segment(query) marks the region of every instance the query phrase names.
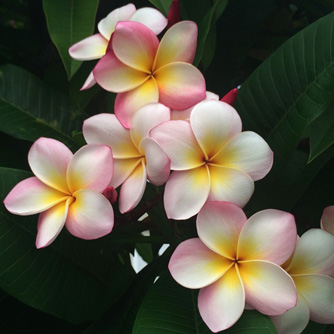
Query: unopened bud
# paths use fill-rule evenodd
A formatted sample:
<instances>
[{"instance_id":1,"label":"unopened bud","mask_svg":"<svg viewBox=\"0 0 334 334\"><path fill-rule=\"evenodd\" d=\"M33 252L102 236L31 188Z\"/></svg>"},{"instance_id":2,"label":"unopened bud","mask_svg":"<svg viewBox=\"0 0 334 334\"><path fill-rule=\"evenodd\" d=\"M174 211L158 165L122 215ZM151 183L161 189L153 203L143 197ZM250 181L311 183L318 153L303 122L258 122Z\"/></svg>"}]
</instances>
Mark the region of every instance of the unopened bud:
<instances>
[{"instance_id":1,"label":"unopened bud","mask_svg":"<svg viewBox=\"0 0 334 334\"><path fill-rule=\"evenodd\" d=\"M234 88L224 96L221 100L223 102L227 103L232 106L234 106L235 103L238 95L238 89L236 88Z\"/></svg>"},{"instance_id":2,"label":"unopened bud","mask_svg":"<svg viewBox=\"0 0 334 334\"><path fill-rule=\"evenodd\" d=\"M118 194L117 194L116 190L112 187L107 187L107 189L106 187L102 193L109 201L112 205L113 204L116 202Z\"/></svg>"}]
</instances>

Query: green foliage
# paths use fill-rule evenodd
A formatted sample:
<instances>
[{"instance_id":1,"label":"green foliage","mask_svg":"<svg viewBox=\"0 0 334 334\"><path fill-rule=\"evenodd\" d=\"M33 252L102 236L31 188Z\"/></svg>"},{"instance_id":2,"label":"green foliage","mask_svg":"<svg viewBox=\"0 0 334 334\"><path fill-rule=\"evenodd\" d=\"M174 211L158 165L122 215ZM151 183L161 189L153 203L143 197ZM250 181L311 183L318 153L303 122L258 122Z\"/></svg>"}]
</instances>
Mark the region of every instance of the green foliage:
<instances>
[{"instance_id":1,"label":"green foliage","mask_svg":"<svg viewBox=\"0 0 334 334\"><path fill-rule=\"evenodd\" d=\"M172 2L172 0L149 0L155 7L163 13L165 17L167 17L170 6Z\"/></svg>"}]
</instances>

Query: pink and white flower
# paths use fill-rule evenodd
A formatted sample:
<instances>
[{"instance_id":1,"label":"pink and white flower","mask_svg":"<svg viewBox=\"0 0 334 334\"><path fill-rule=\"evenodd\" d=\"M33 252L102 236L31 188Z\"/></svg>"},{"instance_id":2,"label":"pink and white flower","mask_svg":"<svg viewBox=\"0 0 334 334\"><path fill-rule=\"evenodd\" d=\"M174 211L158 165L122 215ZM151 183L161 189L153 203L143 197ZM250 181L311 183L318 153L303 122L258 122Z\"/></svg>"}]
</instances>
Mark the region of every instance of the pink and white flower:
<instances>
[{"instance_id":1,"label":"pink and white flower","mask_svg":"<svg viewBox=\"0 0 334 334\"><path fill-rule=\"evenodd\" d=\"M38 221L38 231L36 241L36 248L46 247L52 243L65 225L71 234L82 239L95 239L110 233L114 224L114 216L111 204L101 193L109 184L113 174L113 162L112 153L109 147L104 145L87 145L83 147L74 154L62 143L56 140L48 138L40 138L32 146L28 154L28 162L35 176L22 181L15 186L5 198L4 203L9 212L22 216L40 213Z\"/></svg>"},{"instance_id":2,"label":"pink and white flower","mask_svg":"<svg viewBox=\"0 0 334 334\"><path fill-rule=\"evenodd\" d=\"M215 200L232 202L242 207L249 201L254 189L254 181L261 179L270 171L273 161L273 154L268 145L258 134L249 131L241 132L242 123L239 116L235 109L226 103L218 101L211 100L199 103L192 111L190 117L190 122L182 120L174 120L163 123L153 129L150 134L161 146L171 160L172 173L166 184L164 196L164 205L168 217L175 219L186 219L198 213L207 200Z\"/></svg>"},{"instance_id":3,"label":"pink and white flower","mask_svg":"<svg viewBox=\"0 0 334 334\"><path fill-rule=\"evenodd\" d=\"M296 227L294 217L286 212L271 209L258 212L248 219L241 208L232 203L226 202L207 202L198 214L197 223L198 238L189 239L178 245L169 262L169 270L174 279L185 288L200 289L198 297L198 306L201 316L211 331L216 332L229 328L239 319L245 307L245 302L262 313L268 315L278 315L294 307L297 301L297 293L293 279L279 266L288 259L295 248L297 237Z\"/></svg>"}]
</instances>

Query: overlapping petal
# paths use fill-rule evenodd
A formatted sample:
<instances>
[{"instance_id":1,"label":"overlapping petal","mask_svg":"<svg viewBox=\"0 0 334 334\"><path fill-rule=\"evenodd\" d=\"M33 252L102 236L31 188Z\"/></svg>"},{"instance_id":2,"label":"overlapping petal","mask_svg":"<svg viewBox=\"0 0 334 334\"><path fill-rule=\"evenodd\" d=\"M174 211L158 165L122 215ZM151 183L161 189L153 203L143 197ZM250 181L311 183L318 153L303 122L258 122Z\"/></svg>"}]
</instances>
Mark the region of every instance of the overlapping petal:
<instances>
[{"instance_id":1,"label":"overlapping petal","mask_svg":"<svg viewBox=\"0 0 334 334\"><path fill-rule=\"evenodd\" d=\"M334 235L334 206L329 206L324 209L321 219L321 228L326 231Z\"/></svg>"},{"instance_id":2,"label":"overlapping petal","mask_svg":"<svg viewBox=\"0 0 334 334\"><path fill-rule=\"evenodd\" d=\"M123 159L114 159L114 172L110 185L115 188L116 188L122 184L130 175L141 162L141 158L135 157L137 158Z\"/></svg>"},{"instance_id":3,"label":"overlapping petal","mask_svg":"<svg viewBox=\"0 0 334 334\"><path fill-rule=\"evenodd\" d=\"M90 73L86 80L84 84L81 88L80 90L85 90L90 88L96 84L96 83L93 73L94 72L90 72Z\"/></svg>"}]
</instances>

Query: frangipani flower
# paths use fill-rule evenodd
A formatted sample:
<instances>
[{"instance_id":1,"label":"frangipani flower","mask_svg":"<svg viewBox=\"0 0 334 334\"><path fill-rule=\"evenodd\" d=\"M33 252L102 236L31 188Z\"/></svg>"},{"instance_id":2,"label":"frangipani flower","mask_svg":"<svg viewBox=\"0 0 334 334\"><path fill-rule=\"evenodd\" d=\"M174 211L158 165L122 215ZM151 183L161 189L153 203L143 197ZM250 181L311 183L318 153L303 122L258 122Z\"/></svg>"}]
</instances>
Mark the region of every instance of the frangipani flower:
<instances>
[{"instance_id":1,"label":"frangipani flower","mask_svg":"<svg viewBox=\"0 0 334 334\"><path fill-rule=\"evenodd\" d=\"M182 286L193 289L201 289L198 296L198 306L201 316L211 331L216 332L229 328L237 321L243 312L246 302L252 307L267 315L278 315L295 306L297 301L297 292L292 279L279 265L285 262L294 250L297 238L296 228L294 218L291 214L281 211L268 209L257 213L248 219L240 208L232 203L224 202L207 202L198 214L197 221L197 229L199 238L195 238L184 241L175 250L169 262L169 269L174 279Z\"/></svg>"},{"instance_id":2,"label":"frangipani flower","mask_svg":"<svg viewBox=\"0 0 334 334\"><path fill-rule=\"evenodd\" d=\"M36 248L45 247L52 243L65 225L71 234L82 239L95 239L103 236L111 232L114 222L114 216L111 204L101 193L109 184L113 174L113 162L112 153L109 147L104 145L87 145L83 147L74 154L62 143L56 140L48 138L40 138L32 146L28 154L28 162L35 176L22 181L15 186L4 200L5 207L12 213L19 215L30 215L40 213L38 221L38 231L36 241Z\"/></svg>"},{"instance_id":3,"label":"frangipani flower","mask_svg":"<svg viewBox=\"0 0 334 334\"><path fill-rule=\"evenodd\" d=\"M171 160L172 173L166 184L164 196L164 205L168 217L175 219L186 219L198 213L207 200L215 200L232 202L242 207L247 203L254 190L254 181L261 179L268 173L271 168L273 160L273 154L266 142L254 132L241 132L241 120L235 109L224 102L210 100L199 103L192 111L190 117L190 122L182 120L174 120L160 124L150 132L151 137L158 142Z\"/></svg>"},{"instance_id":4,"label":"frangipani flower","mask_svg":"<svg viewBox=\"0 0 334 334\"><path fill-rule=\"evenodd\" d=\"M334 235L334 206L329 206L325 208L322 215L320 223L322 229Z\"/></svg>"},{"instance_id":5,"label":"frangipani flower","mask_svg":"<svg viewBox=\"0 0 334 334\"><path fill-rule=\"evenodd\" d=\"M298 302L296 307L281 315L277 316L271 318L279 334L298 334L302 332L307 325L310 319L316 322L324 324L329 324L334 323L334 279L329 276L334 276L334 238L328 233L320 229L311 229L302 235L297 243L296 249L292 257L283 267L290 274L294 281L298 292Z\"/></svg>"},{"instance_id":6,"label":"frangipani flower","mask_svg":"<svg viewBox=\"0 0 334 334\"><path fill-rule=\"evenodd\" d=\"M130 129L125 129L113 114L99 114L88 119L84 122L83 129L83 133L87 143L95 143L106 144L112 148L114 160L114 175L110 185L115 188L121 185L119 200L119 208L122 213L130 211L138 204L142 197L146 187L147 179L155 185L162 185L168 179L170 171L170 160L155 140L149 137L149 133L150 129L161 123L170 119L170 109L161 104L153 103L146 105L137 111L132 120Z\"/></svg>"},{"instance_id":7,"label":"frangipani flower","mask_svg":"<svg viewBox=\"0 0 334 334\"><path fill-rule=\"evenodd\" d=\"M132 116L138 109L148 103L159 102L172 109L187 109L205 98L205 79L199 70L191 64L195 56L197 41L197 27L195 23L190 21L182 21L172 26L166 33L159 44L159 40L153 32L141 23L133 22L118 22L110 44L111 48L101 59L93 70L95 79L100 86L109 91L117 93L115 104L115 114L124 127L129 128Z\"/></svg>"}]
</instances>

